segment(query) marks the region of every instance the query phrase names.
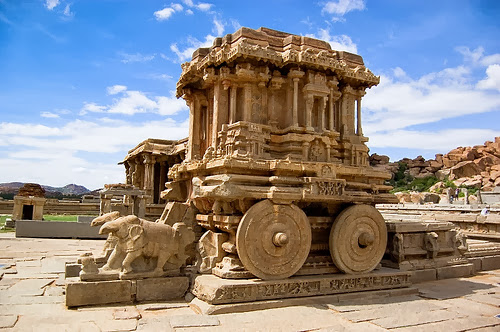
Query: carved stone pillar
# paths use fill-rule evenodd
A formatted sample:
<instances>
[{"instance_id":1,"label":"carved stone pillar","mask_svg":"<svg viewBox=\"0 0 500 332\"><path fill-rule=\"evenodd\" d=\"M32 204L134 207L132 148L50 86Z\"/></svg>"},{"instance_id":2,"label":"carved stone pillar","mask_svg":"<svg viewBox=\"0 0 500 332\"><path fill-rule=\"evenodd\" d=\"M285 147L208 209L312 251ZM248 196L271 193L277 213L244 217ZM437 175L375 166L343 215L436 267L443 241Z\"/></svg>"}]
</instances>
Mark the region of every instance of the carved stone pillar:
<instances>
[{"instance_id":1,"label":"carved stone pillar","mask_svg":"<svg viewBox=\"0 0 500 332\"><path fill-rule=\"evenodd\" d=\"M252 115L252 87L251 83L245 83L244 86L244 93L243 91L244 96L243 115L243 120L249 122L251 121Z\"/></svg>"},{"instance_id":2,"label":"carved stone pillar","mask_svg":"<svg viewBox=\"0 0 500 332\"><path fill-rule=\"evenodd\" d=\"M333 131L337 129L335 116L335 106L337 101L340 96L340 92L338 90L338 80L334 78L334 79L328 82L328 86L330 87L329 104L329 129Z\"/></svg>"},{"instance_id":3,"label":"carved stone pillar","mask_svg":"<svg viewBox=\"0 0 500 332\"><path fill-rule=\"evenodd\" d=\"M213 111L212 133L211 138L212 138L211 145L214 149L215 151L217 147L217 134L219 130L219 126L221 114L220 99L221 88L221 84L217 81L214 86Z\"/></svg>"},{"instance_id":4,"label":"carved stone pillar","mask_svg":"<svg viewBox=\"0 0 500 332\"><path fill-rule=\"evenodd\" d=\"M327 126L326 125L326 108L328 96L327 98L326 96L321 98L320 110L320 114L321 113L319 117L321 121L321 123L318 127L320 128L320 131L325 131Z\"/></svg>"},{"instance_id":5,"label":"carved stone pillar","mask_svg":"<svg viewBox=\"0 0 500 332\"><path fill-rule=\"evenodd\" d=\"M230 96L229 115L229 123L231 124L235 122L236 122L236 111L237 91L237 85L233 83L230 88Z\"/></svg>"},{"instance_id":6,"label":"carved stone pillar","mask_svg":"<svg viewBox=\"0 0 500 332\"><path fill-rule=\"evenodd\" d=\"M199 144L199 110L197 110L195 99L188 90L184 95L184 99L185 99L190 111L189 132L188 149L186 159L189 160L195 159L196 154L198 149L196 145Z\"/></svg>"},{"instance_id":7,"label":"carved stone pillar","mask_svg":"<svg viewBox=\"0 0 500 332\"><path fill-rule=\"evenodd\" d=\"M305 116L306 120L306 124L305 126L307 130L314 130L314 128L312 126L312 114L314 103L314 97L311 95L310 95L306 97L306 105L305 112L306 112Z\"/></svg>"},{"instance_id":8,"label":"carved stone pillar","mask_svg":"<svg viewBox=\"0 0 500 332\"><path fill-rule=\"evenodd\" d=\"M149 154L145 154L144 157L145 168L144 181L144 188L149 197L148 199L148 203L152 203L154 190L153 186L154 172L155 157Z\"/></svg>"},{"instance_id":9,"label":"carved stone pillar","mask_svg":"<svg viewBox=\"0 0 500 332\"><path fill-rule=\"evenodd\" d=\"M361 100L365 93L363 90L358 90L357 103L357 125L356 134L359 136L363 136L361 122Z\"/></svg>"},{"instance_id":10,"label":"carved stone pillar","mask_svg":"<svg viewBox=\"0 0 500 332\"><path fill-rule=\"evenodd\" d=\"M304 76L306 74L302 71L298 70L291 70L288 75L293 81L293 97L292 102L293 100L292 107L292 126L295 127L299 127L298 115L298 111L299 89L299 84L300 78Z\"/></svg>"}]
</instances>

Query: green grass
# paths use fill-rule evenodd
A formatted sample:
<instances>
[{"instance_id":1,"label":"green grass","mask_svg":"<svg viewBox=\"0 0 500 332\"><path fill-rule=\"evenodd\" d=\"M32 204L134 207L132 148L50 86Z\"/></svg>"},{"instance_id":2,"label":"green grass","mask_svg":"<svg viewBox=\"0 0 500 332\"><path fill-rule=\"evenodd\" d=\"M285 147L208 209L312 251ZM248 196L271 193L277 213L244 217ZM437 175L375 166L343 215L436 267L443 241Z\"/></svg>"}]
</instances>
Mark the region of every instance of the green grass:
<instances>
[{"instance_id":1,"label":"green grass","mask_svg":"<svg viewBox=\"0 0 500 332\"><path fill-rule=\"evenodd\" d=\"M76 222L77 220L77 215L43 215L44 222L45 221L59 221Z\"/></svg>"},{"instance_id":2,"label":"green grass","mask_svg":"<svg viewBox=\"0 0 500 332\"><path fill-rule=\"evenodd\" d=\"M0 215L0 233L13 232L16 230L11 228L5 229L2 228L5 226L6 220L7 218L11 218L11 216L9 215Z\"/></svg>"}]
</instances>

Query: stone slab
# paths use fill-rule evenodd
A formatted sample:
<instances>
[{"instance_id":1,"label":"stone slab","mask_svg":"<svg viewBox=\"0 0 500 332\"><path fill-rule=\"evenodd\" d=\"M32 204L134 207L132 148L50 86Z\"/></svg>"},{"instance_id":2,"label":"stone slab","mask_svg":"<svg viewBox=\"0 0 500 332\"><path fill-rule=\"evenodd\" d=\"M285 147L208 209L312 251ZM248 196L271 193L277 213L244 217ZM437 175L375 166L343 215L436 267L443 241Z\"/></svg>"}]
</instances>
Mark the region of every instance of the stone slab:
<instances>
[{"instance_id":1,"label":"stone slab","mask_svg":"<svg viewBox=\"0 0 500 332\"><path fill-rule=\"evenodd\" d=\"M117 303L130 303L133 299L133 289L132 281L126 280L117 280L113 281L91 282L68 282L66 286L66 306L71 307Z\"/></svg>"},{"instance_id":2,"label":"stone slab","mask_svg":"<svg viewBox=\"0 0 500 332\"><path fill-rule=\"evenodd\" d=\"M194 316L190 315L177 315L170 318L170 326L173 328L180 328L199 327L203 327L216 326L220 325L219 319L217 317L204 315L198 315Z\"/></svg>"},{"instance_id":3,"label":"stone slab","mask_svg":"<svg viewBox=\"0 0 500 332\"><path fill-rule=\"evenodd\" d=\"M41 296L44 291L44 287L53 282L53 279L24 279L20 280L8 289L7 294L9 296Z\"/></svg>"},{"instance_id":4,"label":"stone slab","mask_svg":"<svg viewBox=\"0 0 500 332\"><path fill-rule=\"evenodd\" d=\"M350 303L353 301L377 300L396 297L397 296L414 296L418 293L418 289L411 287L404 288L362 292L319 296L282 299L239 303L225 304L210 304L199 299L195 298L190 302L189 306L197 313L205 315L212 315L236 313L248 312L257 310L261 310L294 306L325 305L325 308L334 303Z\"/></svg>"},{"instance_id":5,"label":"stone slab","mask_svg":"<svg viewBox=\"0 0 500 332\"><path fill-rule=\"evenodd\" d=\"M437 311L423 312L416 312L409 314L395 314L388 317L372 320L371 322L382 327L387 329L391 329L403 327L423 325L424 324L449 320L455 319L464 317L454 312L443 310L435 310ZM424 330L426 328L420 327Z\"/></svg>"},{"instance_id":6,"label":"stone slab","mask_svg":"<svg viewBox=\"0 0 500 332\"><path fill-rule=\"evenodd\" d=\"M167 278L156 278L137 280L136 282L137 286L136 299L138 302L147 301L165 301L183 298L189 287L189 277L169 277Z\"/></svg>"},{"instance_id":7,"label":"stone slab","mask_svg":"<svg viewBox=\"0 0 500 332\"><path fill-rule=\"evenodd\" d=\"M437 273L436 269L426 269L422 270L418 270L412 271L412 275L411 280L412 283L418 283L423 282L436 280L437 278Z\"/></svg>"},{"instance_id":8,"label":"stone slab","mask_svg":"<svg viewBox=\"0 0 500 332\"><path fill-rule=\"evenodd\" d=\"M484 271L500 269L500 256L496 255L498 256L490 256L481 258L481 270Z\"/></svg>"},{"instance_id":9,"label":"stone slab","mask_svg":"<svg viewBox=\"0 0 500 332\"><path fill-rule=\"evenodd\" d=\"M384 269L372 273L361 275L352 275L338 274L294 277L281 280L271 280L249 279L238 280L232 279L223 279L213 275L202 275L195 278L192 293L200 299L211 304L223 304L289 298L346 293L365 291L397 288L410 287L411 272L401 272L389 269Z\"/></svg>"},{"instance_id":10,"label":"stone slab","mask_svg":"<svg viewBox=\"0 0 500 332\"><path fill-rule=\"evenodd\" d=\"M106 239L108 235L99 235L99 227L91 227L88 223L68 222L46 221L18 220L20 221L16 221L16 238L63 238L86 239Z\"/></svg>"},{"instance_id":11,"label":"stone slab","mask_svg":"<svg viewBox=\"0 0 500 332\"><path fill-rule=\"evenodd\" d=\"M480 328L497 326L497 331L499 331L500 319L493 317L465 317L463 318L453 319L432 323L426 324L423 326L415 326L397 329L397 331L406 332L413 332L411 331L419 332L423 330L427 332L439 331L463 331L474 330Z\"/></svg>"},{"instance_id":12,"label":"stone slab","mask_svg":"<svg viewBox=\"0 0 500 332\"><path fill-rule=\"evenodd\" d=\"M18 319L18 316L16 315L0 315L0 327L1 329L8 328L13 328L16 323Z\"/></svg>"},{"instance_id":13,"label":"stone slab","mask_svg":"<svg viewBox=\"0 0 500 332\"><path fill-rule=\"evenodd\" d=\"M74 277L78 277L80 272L82 269L82 268L81 264L75 263L66 263L65 268L65 277L68 278Z\"/></svg>"},{"instance_id":14,"label":"stone slab","mask_svg":"<svg viewBox=\"0 0 500 332\"><path fill-rule=\"evenodd\" d=\"M467 264L463 264L450 266L442 267L436 269L437 275L437 279L444 279L453 278L466 277L474 275L474 266L471 262Z\"/></svg>"}]
</instances>

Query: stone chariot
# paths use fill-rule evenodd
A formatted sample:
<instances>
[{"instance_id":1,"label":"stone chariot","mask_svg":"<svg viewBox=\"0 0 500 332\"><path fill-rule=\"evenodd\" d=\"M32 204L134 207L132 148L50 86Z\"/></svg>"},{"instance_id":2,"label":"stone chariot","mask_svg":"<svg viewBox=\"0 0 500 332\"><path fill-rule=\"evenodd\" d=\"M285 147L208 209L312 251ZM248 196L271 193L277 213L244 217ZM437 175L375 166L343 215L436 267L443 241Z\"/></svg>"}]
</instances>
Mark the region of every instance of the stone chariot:
<instances>
[{"instance_id":1,"label":"stone chariot","mask_svg":"<svg viewBox=\"0 0 500 332\"><path fill-rule=\"evenodd\" d=\"M371 168L368 163L367 138L362 134L361 117L361 101L366 89L378 84L380 79L364 66L362 57L346 52L332 50L327 42L263 28L256 30L242 28L236 32L214 40L213 47L195 50L191 61L182 65L182 73L177 85L177 96L185 99L190 109L189 138L185 160L170 169L167 189L161 196L168 201L189 202L195 212L196 223L206 230L197 243L201 258L200 271L224 278L249 278L255 276L264 280L284 279L294 275L306 275L343 272L349 274L368 273L378 266L386 250L387 232L384 219L374 206L378 203L396 203L395 197L389 193L391 187L383 184L389 175Z\"/></svg>"}]
</instances>

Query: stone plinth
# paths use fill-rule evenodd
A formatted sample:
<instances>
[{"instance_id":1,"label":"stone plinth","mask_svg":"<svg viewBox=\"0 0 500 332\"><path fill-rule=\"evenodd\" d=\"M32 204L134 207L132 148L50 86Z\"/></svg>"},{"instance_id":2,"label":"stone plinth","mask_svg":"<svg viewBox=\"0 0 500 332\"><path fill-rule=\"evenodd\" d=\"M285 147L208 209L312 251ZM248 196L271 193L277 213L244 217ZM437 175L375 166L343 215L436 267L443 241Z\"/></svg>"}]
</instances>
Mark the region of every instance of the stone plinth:
<instances>
[{"instance_id":1,"label":"stone plinth","mask_svg":"<svg viewBox=\"0 0 500 332\"><path fill-rule=\"evenodd\" d=\"M66 286L66 306L71 307L76 307L90 305L99 305L117 303L127 303L151 301L165 301L183 298L189 286L189 281L188 277L169 277L167 278L153 278L137 280L121 280L90 282L68 282Z\"/></svg>"},{"instance_id":2,"label":"stone plinth","mask_svg":"<svg viewBox=\"0 0 500 332\"><path fill-rule=\"evenodd\" d=\"M474 273L473 265L468 261L464 254L467 249L467 244L466 237L461 233L453 229L454 225L448 222L395 221L386 221L388 232L388 243L385 258L381 263L385 266L395 268L406 271L414 271L412 278L412 282L418 282L439 279L469 276Z\"/></svg>"},{"instance_id":3,"label":"stone plinth","mask_svg":"<svg viewBox=\"0 0 500 332\"><path fill-rule=\"evenodd\" d=\"M410 287L410 272L401 272L390 269L383 270L361 275L332 274L326 275L293 277L288 279L274 280L247 279L235 280L223 279L213 275L203 275L196 277L192 292L198 299L211 304L223 304L247 302L326 295L399 288Z\"/></svg>"}]
</instances>

